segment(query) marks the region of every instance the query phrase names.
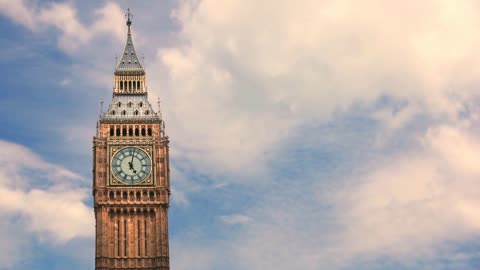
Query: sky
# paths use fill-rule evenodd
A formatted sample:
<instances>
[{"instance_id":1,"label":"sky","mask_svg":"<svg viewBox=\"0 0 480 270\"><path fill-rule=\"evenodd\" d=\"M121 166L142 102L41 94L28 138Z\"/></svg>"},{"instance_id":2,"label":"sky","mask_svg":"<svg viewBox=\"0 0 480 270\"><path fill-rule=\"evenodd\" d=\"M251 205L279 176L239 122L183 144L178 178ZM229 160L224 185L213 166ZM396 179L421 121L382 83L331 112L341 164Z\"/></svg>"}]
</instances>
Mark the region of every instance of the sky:
<instances>
[{"instance_id":1,"label":"sky","mask_svg":"<svg viewBox=\"0 0 480 270\"><path fill-rule=\"evenodd\" d=\"M126 38L125 12L128 7L133 14L132 36L137 53L144 56L150 102L154 104L159 97L170 143L172 193L169 220L171 268L177 270L269 269L396 270L404 269L467 270L480 269L480 143L480 92L480 2L472 0L427 0L423 1L355 0L247 1L243 0L81 1L0 0L0 71L3 75L0 98L0 269L94 269L94 221L91 192L92 143L102 98L106 105L111 101L115 57L121 54Z\"/></svg>"}]
</instances>

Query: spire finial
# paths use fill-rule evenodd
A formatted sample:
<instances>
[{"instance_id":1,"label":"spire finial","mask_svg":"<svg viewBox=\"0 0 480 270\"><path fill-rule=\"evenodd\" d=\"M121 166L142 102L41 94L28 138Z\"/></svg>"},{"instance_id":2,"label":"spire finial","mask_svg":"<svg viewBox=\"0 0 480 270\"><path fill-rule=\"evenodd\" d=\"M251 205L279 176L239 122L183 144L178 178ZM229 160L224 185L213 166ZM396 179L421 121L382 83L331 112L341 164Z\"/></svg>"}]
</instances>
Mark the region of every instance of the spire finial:
<instances>
[{"instance_id":1,"label":"spire finial","mask_svg":"<svg viewBox=\"0 0 480 270\"><path fill-rule=\"evenodd\" d=\"M158 98L158 102L157 100L158 104L158 114L160 119L162 120L161 105L161 101L159 97Z\"/></svg>"},{"instance_id":2,"label":"spire finial","mask_svg":"<svg viewBox=\"0 0 480 270\"><path fill-rule=\"evenodd\" d=\"M103 107L104 101L102 97L100 100L100 117L102 117L103 111Z\"/></svg>"},{"instance_id":3,"label":"spire finial","mask_svg":"<svg viewBox=\"0 0 480 270\"><path fill-rule=\"evenodd\" d=\"M130 27L132 23L131 17L132 19L133 17L134 16L130 13L130 9L128 7L127 12L127 14L125 14L125 18L127 18L127 20L126 24L128 27L128 34L130 34Z\"/></svg>"}]
</instances>

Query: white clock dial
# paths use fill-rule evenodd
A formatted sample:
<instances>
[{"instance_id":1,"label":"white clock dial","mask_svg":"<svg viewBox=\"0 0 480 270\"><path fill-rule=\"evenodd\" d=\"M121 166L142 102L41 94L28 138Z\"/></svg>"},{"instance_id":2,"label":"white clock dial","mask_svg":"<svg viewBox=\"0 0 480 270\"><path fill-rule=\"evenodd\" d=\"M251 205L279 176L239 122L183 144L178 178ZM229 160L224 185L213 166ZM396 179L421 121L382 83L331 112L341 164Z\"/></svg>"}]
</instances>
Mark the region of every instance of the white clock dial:
<instances>
[{"instance_id":1,"label":"white clock dial","mask_svg":"<svg viewBox=\"0 0 480 270\"><path fill-rule=\"evenodd\" d=\"M143 181L150 175L151 169L151 160L149 156L143 149L135 147L126 147L116 152L112 159L111 165L111 169L113 174L116 178L124 183L129 184L135 184L139 183Z\"/></svg>"}]
</instances>

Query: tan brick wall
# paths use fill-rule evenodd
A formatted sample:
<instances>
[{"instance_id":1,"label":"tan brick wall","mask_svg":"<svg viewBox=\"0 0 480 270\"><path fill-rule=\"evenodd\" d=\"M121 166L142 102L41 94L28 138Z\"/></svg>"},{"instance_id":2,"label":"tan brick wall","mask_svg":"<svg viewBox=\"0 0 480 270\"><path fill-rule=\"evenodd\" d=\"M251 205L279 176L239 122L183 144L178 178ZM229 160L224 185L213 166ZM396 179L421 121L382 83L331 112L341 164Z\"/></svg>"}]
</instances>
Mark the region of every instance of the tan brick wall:
<instances>
[{"instance_id":1,"label":"tan brick wall","mask_svg":"<svg viewBox=\"0 0 480 270\"><path fill-rule=\"evenodd\" d=\"M96 269L169 269L168 236L168 210L170 189L169 176L168 138L160 136L160 123L100 123L98 135L93 142L93 190L96 224ZM153 186L109 186L110 168L110 162L109 145L137 146L136 142L152 146L152 173L155 177ZM130 128L129 127L139 127L152 128L152 136L110 136L110 127ZM138 240L140 240L140 256L138 250ZM145 242L148 253L145 255ZM153 193L153 199L150 198L150 193ZM125 231L127 238L125 247ZM122 196L126 192L126 199ZM137 200L137 193L141 195ZM113 197L109 196L113 191ZM127 246L127 254L124 253ZM145 232L145 221L147 225ZM140 221L140 229L138 225Z\"/></svg>"}]
</instances>

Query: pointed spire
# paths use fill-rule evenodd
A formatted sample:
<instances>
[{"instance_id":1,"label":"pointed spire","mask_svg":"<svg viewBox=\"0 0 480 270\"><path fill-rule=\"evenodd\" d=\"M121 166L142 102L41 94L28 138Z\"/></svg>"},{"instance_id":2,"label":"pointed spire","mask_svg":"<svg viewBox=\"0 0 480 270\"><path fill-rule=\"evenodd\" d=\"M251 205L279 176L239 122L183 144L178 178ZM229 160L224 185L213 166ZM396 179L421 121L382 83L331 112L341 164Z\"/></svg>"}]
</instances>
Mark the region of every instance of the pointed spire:
<instances>
[{"instance_id":1,"label":"pointed spire","mask_svg":"<svg viewBox=\"0 0 480 270\"><path fill-rule=\"evenodd\" d=\"M115 74L122 75L144 75L145 73L144 69L139 60L135 51L133 44L131 32L132 19L133 15L130 12L129 8L125 16L127 20L126 25L128 26L127 39L124 51L123 51L121 59L117 66L115 70Z\"/></svg>"}]
</instances>

